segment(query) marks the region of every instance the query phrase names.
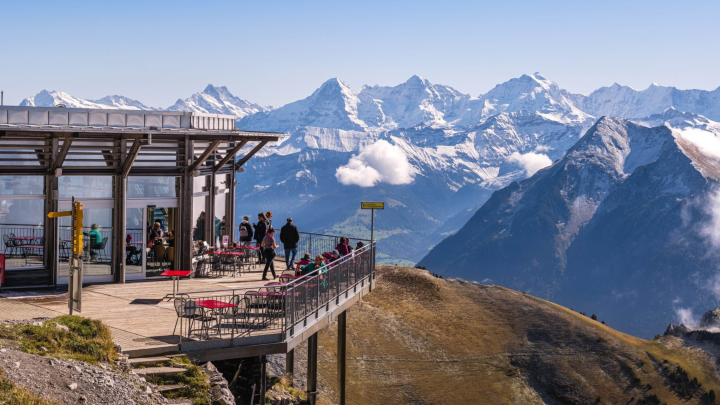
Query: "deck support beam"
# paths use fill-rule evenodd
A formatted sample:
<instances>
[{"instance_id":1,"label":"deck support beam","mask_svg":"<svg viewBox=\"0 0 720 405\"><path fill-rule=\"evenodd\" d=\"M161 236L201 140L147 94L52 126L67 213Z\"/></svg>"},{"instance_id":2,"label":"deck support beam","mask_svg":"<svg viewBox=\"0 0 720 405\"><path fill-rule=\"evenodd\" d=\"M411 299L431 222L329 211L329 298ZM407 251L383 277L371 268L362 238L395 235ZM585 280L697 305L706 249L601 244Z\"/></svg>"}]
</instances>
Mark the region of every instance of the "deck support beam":
<instances>
[{"instance_id":1,"label":"deck support beam","mask_svg":"<svg viewBox=\"0 0 720 405\"><path fill-rule=\"evenodd\" d=\"M294 349L293 349L286 353L286 374L289 378L289 384L292 388L294 385Z\"/></svg>"},{"instance_id":2,"label":"deck support beam","mask_svg":"<svg viewBox=\"0 0 720 405\"><path fill-rule=\"evenodd\" d=\"M245 163L256 153L264 146L270 141L262 141L257 145L249 152L236 163L235 167L236 171L241 168L241 166Z\"/></svg>"},{"instance_id":3,"label":"deck support beam","mask_svg":"<svg viewBox=\"0 0 720 405\"><path fill-rule=\"evenodd\" d=\"M338 385L337 389L338 399L338 405L346 405L346 341L347 311L344 311L337 316L338 326L337 351L337 379Z\"/></svg>"},{"instance_id":4,"label":"deck support beam","mask_svg":"<svg viewBox=\"0 0 720 405\"><path fill-rule=\"evenodd\" d=\"M247 144L247 141L241 141L234 146L231 150L227 152L226 156L221 159L215 166L213 169L213 173L217 173L230 159L234 157L239 150Z\"/></svg>"},{"instance_id":5,"label":"deck support beam","mask_svg":"<svg viewBox=\"0 0 720 405\"><path fill-rule=\"evenodd\" d=\"M259 360L260 362L260 381L259 400L258 404L264 404L266 396L267 388L267 355L262 355Z\"/></svg>"},{"instance_id":6,"label":"deck support beam","mask_svg":"<svg viewBox=\"0 0 720 405\"><path fill-rule=\"evenodd\" d=\"M311 405L315 405L317 400L317 360L318 338L317 331L308 338L308 356L307 381L306 390L308 403Z\"/></svg>"},{"instance_id":7,"label":"deck support beam","mask_svg":"<svg viewBox=\"0 0 720 405\"><path fill-rule=\"evenodd\" d=\"M188 171L190 174L198 169L202 165L203 165L210 155L214 152L217 147L221 142L220 140L212 141L208 147L189 168Z\"/></svg>"}]
</instances>

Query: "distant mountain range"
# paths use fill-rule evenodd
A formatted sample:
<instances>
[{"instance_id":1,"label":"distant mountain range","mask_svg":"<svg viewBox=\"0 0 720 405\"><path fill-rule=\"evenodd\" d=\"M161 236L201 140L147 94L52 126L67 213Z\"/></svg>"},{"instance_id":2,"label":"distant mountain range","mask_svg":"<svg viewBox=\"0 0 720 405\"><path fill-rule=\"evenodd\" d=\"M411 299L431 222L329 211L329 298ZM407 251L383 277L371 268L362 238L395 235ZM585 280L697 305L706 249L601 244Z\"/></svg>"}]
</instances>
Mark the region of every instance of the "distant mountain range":
<instances>
[{"instance_id":1,"label":"distant mountain range","mask_svg":"<svg viewBox=\"0 0 720 405\"><path fill-rule=\"evenodd\" d=\"M641 118L663 113L669 108L702 115L711 120L720 120L720 91L682 90L654 85L643 91L617 85L597 90L589 95L572 94L536 72L513 79L496 86L484 95L472 96L416 76L394 87L368 86L355 90L339 79L328 80L308 97L275 109L258 105L234 96L224 87L209 86L203 91L174 104L169 109L235 114L239 129L285 131L289 136L276 145L268 146L248 162L246 171L238 176L238 214L251 214L270 209L280 217L293 216L302 230L338 233L354 236L369 236L369 215L359 209L359 201L380 199L388 202L388 209L378 215L376 225L381 242L381 260L392 263L414 264L424 256L432 246L459 229L495 191L515 181L523 180L538 169L560 159L602 115L610 113L626 118ZM58 100L69 106L98 106L102 108L150 108L137 101L115 96L95 101L80 100L59 92L44 91L22 103L30 105L54 105ZM392 164L398 150L407 158L411 172L399 174L415 178L410 184L393 184L390 173L378 175L382 180L371 187L359 187L357 178ZM370 155L361 153L379 140L384 140L393 148ZM339 167L348 166L354 155L355 161L344 186L335 175Z\"/></svg>"}]
</instances>

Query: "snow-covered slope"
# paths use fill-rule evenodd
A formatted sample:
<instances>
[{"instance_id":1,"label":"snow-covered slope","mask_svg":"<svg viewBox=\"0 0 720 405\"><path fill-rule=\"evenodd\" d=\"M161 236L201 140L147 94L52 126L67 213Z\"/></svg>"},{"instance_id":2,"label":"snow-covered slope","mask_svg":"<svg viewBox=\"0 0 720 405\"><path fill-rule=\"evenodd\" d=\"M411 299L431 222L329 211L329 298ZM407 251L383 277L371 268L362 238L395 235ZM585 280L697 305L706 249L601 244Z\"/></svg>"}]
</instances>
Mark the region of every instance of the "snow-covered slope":
<instances>
[{"instance_id":1,"label":"snow-covered slope","mask_svg":"<svg viewBox=\"0 0 720 405\"><path fill-rule=\"evenodd\" d=\"M184 100L180 99L172 106L168 107L167 110L172 111L186 111L232 115L240 119L259 112L271 111L271 107L266 107L246 101L235 96L224 86L219 87L209 84L202 92L196 93Z\"/></svg>"},{"instance_id":2,"label":"snow-covered slope","mask_svg":"<svg viewBox=\"0 0 720 405\"><path fill-rule=\"evenodd\" d=\"M603 117L556 163L525 180L513 183L495 193L457 233L438 244L419 264L442 274L502 285L555 301L578 310L595 312L623 331L645 336L674 317L673 308L678 297L686 299L688 304L702 306L702 302L713 296L709 289L703 290L702 283L711 278L720 262L720 257L708 247L700 231L709 221L702 199L718 186L716 176L706 174L703 168L713 156L693 142L664 125L652 128L614 117Z\"/></svg>"}]
</instances>

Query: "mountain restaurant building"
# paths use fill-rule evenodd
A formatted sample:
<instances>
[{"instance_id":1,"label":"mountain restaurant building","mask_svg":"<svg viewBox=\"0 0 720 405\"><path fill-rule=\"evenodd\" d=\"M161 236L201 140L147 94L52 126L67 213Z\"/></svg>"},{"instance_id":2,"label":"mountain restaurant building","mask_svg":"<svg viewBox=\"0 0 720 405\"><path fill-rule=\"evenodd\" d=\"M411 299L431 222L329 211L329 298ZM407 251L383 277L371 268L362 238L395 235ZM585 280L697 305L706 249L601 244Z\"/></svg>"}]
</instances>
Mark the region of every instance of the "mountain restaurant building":
<instances>
[{"instance_id":1,"label":"mountain restaurant building","mask_svg":"<svg viewBox=\"0 0 720 405\"><path fill-rule=\"evenodd\" d=\"M0 230L6 262L6 279L1 288L50 286L67 284L70 249L70 221L69 217L48 219L48 212L69 210L72 196L84 204L84 225L87 238L83 262L83 280L87 283L110 282L120 283L158 275L165 269L191 269L193 246L200 240L214 246L226 236L232 244L235 214L235 172L241 171L244 163L269 142L277 141L283 134L237 130L234 116L184 112L0 106ZM158 223L165 236L164 243L152 243L150 232Z\"/></svg>"}]
</instances>

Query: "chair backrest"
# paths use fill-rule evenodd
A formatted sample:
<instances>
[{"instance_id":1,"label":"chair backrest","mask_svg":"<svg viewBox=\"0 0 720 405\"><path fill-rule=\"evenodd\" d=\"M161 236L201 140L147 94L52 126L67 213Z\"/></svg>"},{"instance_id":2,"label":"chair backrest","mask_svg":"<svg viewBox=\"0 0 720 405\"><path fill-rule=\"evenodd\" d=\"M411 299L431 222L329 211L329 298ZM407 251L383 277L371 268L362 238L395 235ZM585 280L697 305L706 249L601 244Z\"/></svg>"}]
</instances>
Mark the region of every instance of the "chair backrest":
<instances>
[{"instance_id":1,"label":"chair backrest","mask_svg":"<svg viewBox=\"0 0 720 405\"><path fill-rule=\"evenodd\" d=\"M155 253L156 258L160 259L161 258L165 255L166 249L164 245L160 244L155 244L153 247L154 255Z\"/></svg>"},{"instance_id":2,"label":"chair backrest","mask_svg":"<svg viewBox=\"0 0 720 405\"><path fill-rule=\"evenodd\" d=\"M106 243L107 245L108 237L104 237L101 242L99 249L105 249Z\"/></svg>"},{"instance_id":3,"label":"chair backrest","mask_svg":"<svg viewBox=\"0 0 720 405\"><path fill-rule=\"evenodd\" d=\"M279 277L280 282L290 282L294 280L295 279L294 275L288 274L284 274Z\"/></svg>"},{"instance_id":4,"label":"chair backrest","mask_svg":"<svg viewBox=\"0 0 720 405\"><path fill-rule=\"evenodd\" d=\"M10 233L8 234L10 238L15 238L16 236L14 233Z\"/></svg>"},{"instance_id":5,"label":"chair backrest","mask_svg":"<svg viewBox=\"0 0 720 405\"><path fill-rule=\"evenodd\" d=\"M192 300L187 300L183 299L184 303L184 315L187 316L193 316L198 315L200 311L201 313L202 308L198 306L196 302Z\"/></svg>"},{"instance_id":6,"label":"chair backrest","mask_svg":"<svg viewBox=\"0 0 720 405\"><path fill-rule=\"evenodd\" d=\"M8 234L4 234L3 236L3 240L5 244L5 245L9 247L12 244L9 244L9 240L10 238Z\"/></svg>"}]
</instances>

